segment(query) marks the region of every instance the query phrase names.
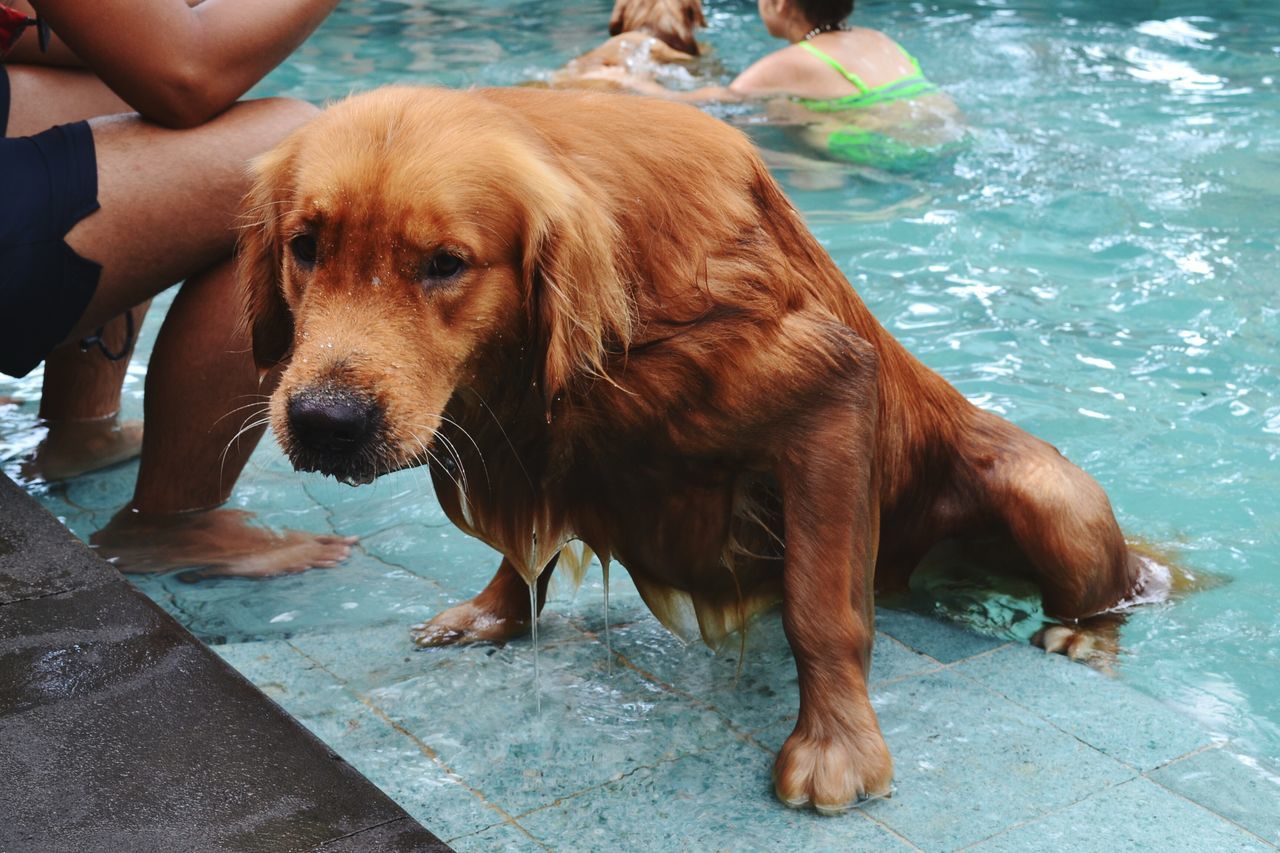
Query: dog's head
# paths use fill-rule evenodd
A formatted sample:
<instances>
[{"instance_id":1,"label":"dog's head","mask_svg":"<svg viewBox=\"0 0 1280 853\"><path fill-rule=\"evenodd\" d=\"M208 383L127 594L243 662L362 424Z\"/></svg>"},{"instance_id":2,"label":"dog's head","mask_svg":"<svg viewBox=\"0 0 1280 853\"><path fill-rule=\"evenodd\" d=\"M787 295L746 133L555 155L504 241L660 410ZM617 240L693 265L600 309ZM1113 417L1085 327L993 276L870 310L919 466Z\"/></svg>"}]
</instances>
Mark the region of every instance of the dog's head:
<instances>
[{"instance_id":1,"label":"dog's head","mask_svg":"<svg viewBox=\"0 0 1280 853\"><path fill-rule=\"evenodd\" d=\"M648 32L675 50L691 56L698 56L699 50L694 34L696 28L707 26L700 0L617 0L611 15L609 33L614 36L626 32L641 31Z\"/></svg>"},{"instance_id":2,"label":"dog's head","mask_svg":"<svg viewBox=\"0 0 1280 853\"><path fill-rule=\"evenodd\" d=\"M475 92L394 88L351 98L316 118L255 163L256 180L245 202L239 264L242 302L256 360L262 369L287 362L271 404L271 425L296 468L323 472L354 484L425 460L447 404L458 388L484 386L496 371L531 366L527 381L546 404L583 373L602 372L605 347L628 341L631 310L618 262L618 236L606 209L556 159L554 152L518 115Z\"/></svg>"}]
</instances>

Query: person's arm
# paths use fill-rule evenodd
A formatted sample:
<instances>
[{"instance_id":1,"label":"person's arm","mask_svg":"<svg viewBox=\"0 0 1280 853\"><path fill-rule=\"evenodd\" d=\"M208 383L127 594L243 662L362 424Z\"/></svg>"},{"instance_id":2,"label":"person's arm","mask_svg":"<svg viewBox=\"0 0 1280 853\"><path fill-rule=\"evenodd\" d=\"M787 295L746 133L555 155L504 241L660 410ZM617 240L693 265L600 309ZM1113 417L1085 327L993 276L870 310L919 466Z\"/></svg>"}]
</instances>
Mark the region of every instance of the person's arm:
<instances>
[{"instance_id":1,"label":"person's arm","mask_svg":"<svg viewBox=\"0 0 1280 853\"><path fill-rule=\"evenodd\" d=\"M643 78L629 78L623 84L637 93L678 101L693 102L731 101L741 100L742 96L737 93L730 87L711 85L692 90L677 90L669 89L652 80Z\"/></svg>"},{"instance_id":2,"label":"person's arm","mask_svg":"<svg viewBox=\"0 0 1280 853\"><path fill-rule=\"evenodd\" d=\"M789 94L792 81L791 58L785 50L763 57L740 74L727 86L706 86L691 90L671 90L649 79L628 79L625 84L636 91L644 94L687 102L738 101Z\"/></svg>"},{"instance_id":3,"label":"person's arm","mask_svg":"<svg viewBox=\"0 0 1280 853\"><path fill-rule=\"evenodd\" d=\"M301 44L337 4L338 0L205 0L191 7L188 0L36 0L35 6L65 44L121 98L149 120L169 127L191 127L201 124L226 109Z\"/></svg>"}]
</instances>

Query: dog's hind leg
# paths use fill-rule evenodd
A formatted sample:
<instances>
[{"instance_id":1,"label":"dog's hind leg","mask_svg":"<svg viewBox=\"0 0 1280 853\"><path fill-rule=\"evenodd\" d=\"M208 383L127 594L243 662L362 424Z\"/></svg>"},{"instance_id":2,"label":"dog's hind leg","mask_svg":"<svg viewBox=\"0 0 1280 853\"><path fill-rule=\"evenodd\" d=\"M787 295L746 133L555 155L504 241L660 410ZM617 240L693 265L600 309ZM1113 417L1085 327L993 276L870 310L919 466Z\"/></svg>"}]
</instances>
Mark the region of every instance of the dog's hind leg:
<instances>
[{"instance_id":1,"label":"dog's hind leg","mask_svg":"<svg viewBox=\"0 0 1280 853\"><path fill-rule=\"evenodd\" d=\"M1046 614L1064 623L1041 630L1034 640L1048 651L1059 652L1080 660L1114 646L1118 620L1102 616L1140 594L1146 581L1139 560L1129 552L1107 496L1099 484L1050 445L1002 421L987 434L999 437L979 468L989 513L1003 524L1028 561L1039 584Z\"/></svg>"},{"instance_id":2,"label":"dog's hind leg","mask_svg":"<svg viewBox=\"0 0 1280 853\"><path fill-rule=\"evenodd\" d=\"M474 598L446 610L424 623L414 626L410 632L418 646L439 646L460 643L485 642L502 642L527 633L531 626L529 585L505 556L498 570L485 589ZM545 603L548 584L560 555L556 554L537 579L537 605L539 613Z\"/></svg>"}]
</instances>

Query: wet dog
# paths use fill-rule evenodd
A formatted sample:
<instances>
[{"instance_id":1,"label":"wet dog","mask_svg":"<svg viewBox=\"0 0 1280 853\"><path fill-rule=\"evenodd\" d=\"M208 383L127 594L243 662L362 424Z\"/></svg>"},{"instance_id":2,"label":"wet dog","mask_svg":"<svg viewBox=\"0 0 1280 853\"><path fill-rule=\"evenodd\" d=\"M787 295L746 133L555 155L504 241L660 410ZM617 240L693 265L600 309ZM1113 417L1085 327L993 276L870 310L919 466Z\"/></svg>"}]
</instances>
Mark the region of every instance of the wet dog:
<instances>
[{"instance_id":1,"label":"wet dog","mask_svg":"<svg viewBox=\"0 0 1280 853\"><path fill-rule=\"evenodd\" d=\"M699 0L617 0L609 25L610 39L572 60L548 78L545 84L557 88L616 90L625 89L633 76L647 77L663 66L691 64L701 52L695 38L695 29L707 26Z\"/></svg>"},{"instance_id":2,"label":"wet dog","mask_svg":"<svg viewBox=\"0 0 1280 853\"><path fill-rule=\"evenodd\" d=\"M713 645L761 608L780 600L801 694L798 722L775 761L775 786L782 801L832 812L889 789L893 767L865 687L874 633L873 587L902 585L934 542L1001 536L1019 550L1041 588L1047 613L1071 621L1107 611L1143 593L1148 578L1125 544L1104 490L1051 446L972 404L903 348L874 318L791 206L743 134L687 106L627 96L522 89L466 91L392 88L352 98L329 109L258 161L239 261L255 356L264 368L288 362L270 403L273 428L293 464L356 485L397 469L427 464L441 505L456 524L502 552L498 573L481 594L414 629L421 645L508 639L530 628L529 584L544 590L562 548L575 539L627 568L652 612L674 629L699 631ZM1051 642L1070 652L1080 632L1064 625Z\"/></svg>"}]
</instances>

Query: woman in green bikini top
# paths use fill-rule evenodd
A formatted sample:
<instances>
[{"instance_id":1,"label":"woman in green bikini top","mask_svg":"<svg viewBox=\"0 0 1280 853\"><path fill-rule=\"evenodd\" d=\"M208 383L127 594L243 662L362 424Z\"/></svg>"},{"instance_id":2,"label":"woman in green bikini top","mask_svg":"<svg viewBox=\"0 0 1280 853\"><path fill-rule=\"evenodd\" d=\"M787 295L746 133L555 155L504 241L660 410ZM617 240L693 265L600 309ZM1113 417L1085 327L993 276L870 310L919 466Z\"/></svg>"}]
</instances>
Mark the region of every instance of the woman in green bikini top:
<instances>
[{"instance_id":1,"label":"woman in green bikini top","mask_svg":"<svg viewBox=\"0 0 1280 853\"><path fill-rule=\"evenodd\" d=\"M891 82L872 87L867 85L859 76L849 71L834 58L820 49L810 41L804 40L797 43L797 47L828 65L855 87L857 91L844 96L829 98L796 98L797 102L814 112L835 112L868 107L893 101L913 99L940 91L937 86L925 78L917 60L903 49L899 48L914 70L910 73Z\"/></svg>"},{"instance_id":2,"label":"woman in green bikini top","mask_svg":"<svg viewBox=\"0 0 1280 853\"><path fill-rule=\"evenodd\" d=\"M864 121L842 122L834 127L825 122L809 128L806 135L835 159L897 172L918 170L960 150L964 136L963 129L957 131L955 106L923 73L917 60L901 47L897 47L912 69L909 73L875 86L870 86L830 55L808 40L801 40L796 46L832 69L854 87L855 91L841 96L821 98L794 97L793 101L811 112L829 114L872 109L899 102L906 102L929 97L931 109L924 115L877 116L875 122Z\"/></svg>"},{"instance_id":3,"label":"woman in green bikini top","mask_svg":"<svg viewBox=\"0 0 1280 853\"><path fill-rule=\"evenodd\" d=\"M786 98L794 108L775 100L769 110L785 123L800 126L805 140L832 158L897 171L912 170L937 160L939 154L954 149L965 136L952 101L923 75L918 62L887 35L867 28L849 28L844 21L852 12L853 0L759 0L760 15L770 35L792 42L790 46L763 57L739 75L728 87L716 86L675 93L647 80L627 83L642 92L693 101Z\"/></svg>"}]
</instances>

